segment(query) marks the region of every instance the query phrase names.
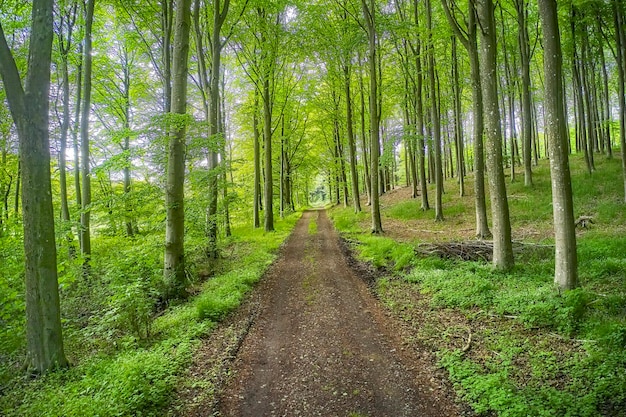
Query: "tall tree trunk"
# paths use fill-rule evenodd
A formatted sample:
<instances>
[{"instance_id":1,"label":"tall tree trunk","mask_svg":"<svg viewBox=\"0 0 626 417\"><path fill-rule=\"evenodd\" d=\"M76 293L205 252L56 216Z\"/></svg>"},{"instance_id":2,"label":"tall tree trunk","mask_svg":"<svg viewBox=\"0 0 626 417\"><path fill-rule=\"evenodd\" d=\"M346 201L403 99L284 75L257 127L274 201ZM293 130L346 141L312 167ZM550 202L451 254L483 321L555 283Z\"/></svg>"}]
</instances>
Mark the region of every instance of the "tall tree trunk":
<instances>
[{"instance_id":1,"label":"tall tree trunk","mask_svg":"<svg viewBox=\"0 0 626 417\"><path fill-rule=\"evenodd\" d=\"M522 121L522 141L524 172L524 183L527 187L532 186L532 155L531 140L532 136L531 103L531 96L530 89L531 85L530 74L530 47L527 23L528 13L528 4L527 0L515 0L515 4L517 12L518 26L518 38L521 61L521 78L522 94L521 101L522 113L521 117Z\"/></svg>"},{"instance_id":2,"label":"tall tree trunk","mask_svg":"<svg viewBox=\"0 0 626 417\"><path fill-rule=\"evenodd\" d=\"M618 73L620 119L620 145L622 156L622 165L624 188L624 202L626 202L626 112L626 35L624 13L621 0L613 0L612 4L615 18L616 46L616 52L618 64Z\"/></svg>"},{"instance_id":3,"label":"tall tree trunk","mask_svg":"<svg viewBox=\"0 0 626 417\"><path fill-rule=\"evenodd\" d=\"M271 68L267 67L265 69L263 84L263 105L264 127L264 141L265 155L264 164L265 176L264 193L265 199L264 224L266 232L274 231L273 204L273 188L272 155L272 107L270 85Z\"/></svg>"},{"instance_id":4,"label":"tall tree trunk","mask_svg":"<svg viewBox=\"0 0 626 417\"><path fill-rule=\"evenodd\" d=\"M60 193L61 219L64 223L63 228L67 228L70 220L67 187L66 153L68 136L70 124L70 93L68 59L69 50L71 46L71 41L72 23L68 21L70 17L62 11L61 23L58 35L59 50L61 63L62 85L62 112L60 130L59 159L59 181ZM71 229L65 231L71 233ZM67 33L63 32L67 29Z\"/></svg>"},{"instance_id":5,"label":"tall tree trunk","mask_svg":"<svg viewBox=\"0 0 626 417\"><path fill-rule=\"evenodd\" d=\"M474 173L475 179L474 184L476 224L476 236L480 239L485 239L491 236L487 219L485 180L484 143L483 139L484 127L483 101L477 37L478 31L477 19L476 0L468 0L467 31L462 30L458 23L451 13L447 0L442 0L446 16L455 33L468 52L470 63L470 75L472 87L472 99L474 154Z\"/></svg>"},{"instance_id":6,"label":"tall tree trunk","mask_svg":"<svg viewBox=\"0 0 626 417\"><path fill-rule=\"evenodd\" d=\"M592 173L595 169L594 152L596 148L597 140L596 118L593 104L592 85L590 78L590 71L588 71L589 49L588 42L589 44L587 32L583 31L581 74L582 82L584 87L585 93L583 97L587 111L586 114L587 131L588 129L587 140L588 158Z\"/></svg>"},{"instance_id":7,"label":"tall tree trunk","mask_svg":"<svg viewBox=\"0 0 626 417\"><path fill-rule=\"evenodd\" d=\"M223 44L221 38L221 30L229 10L230 0L224 0L223 5L221 0L213 0L213 23L211 37L211 56L209 117L209 138L210 142L209 151L209 177L208 234L208 245L206 253L210 259L215 259L219 256L217 244L218 233L217 210L219 183L218 179L219 161L218 155L223 141L223 132L219 130L220 85L221 55Z\"/></svg>"},{"instance_id":8,"label":"tall tree trunk","mask_svg":"<svg viewBox=\"0 0 626 417\"><path fill-rule=\"evenodd\" d=\"M611 126L612 122L611 117L610 92L608 84L609 76L608 76L606 60L603 47L599 52L601 57L602 79L602 99L601 103L602 113L602 125L604 134L607 157L609 159L613 159L611 131Z\"/></svg>"},{"instance_id":9,"label":"tall tree trunk","mask_svg":"<svg viewBox=\"0 0 626 417\"><path fill-rule=\"evenodd\" d=\"M73 237L71 228L67 186L67 167L66 154L70 125L70 88L69 65L69 54L72 43L72 36L77 10L77 3L74 3L70 10L61 10L60 23L58 33L58 41L61 64L62 84L62 111L60 131L59 158L59 179L62 233L65 237L68 247L68 253L70 258L74 257L76 248L75 250L73 243Z\"/></svg>"},{"instance_id":10,"label":"tall tree trunk","mask_svg":"<svg viewBox=\"0 0 626 417\"><path fill-rule=\"evenodd\" d=\"M418 153L418 171L421 195L421 210L425 211L430 209L428 194L428 187L426 175L426 152L425 129L423 95L423 76L422 63L421 40L418 36L416 43L415 57L416 71L416 89L415 93L416 115L416 129ZM419 28L419 20L418 1L414 0L413 4L414 20L415 26Z\"/></svg>"},{"instance_id":11,"label":"tall tree trunk","mask_svg":"<svg viewBox=\"0 0 626 417\"><path fill-rule=\"evenodd\" d=\"M365 89L364 87L361 58L359 54L359 85L360 107L361 146L362 150L362 157L364 168L364 179L365 189L367 196L367 206L371 206L371 186L370 165L370 161L368 157L368 153L365 112Z\"/></svg>"},{"instance_id":12,"label":"tall tree trunk","mask_svg":"<svg viewBox=\"0 0 626 417\"><path fill-rule=\"evenodd\" d=\"M352 105L350 68L349 65L344 65L344 87L346 98L346 117L347 135L350 158L350 168L353 198L353 202L355 213L359 213L361 210L358 179L357 162L355 141L355 137L353 129L353 120Z\"/></svg>"},{"instance_id":13,"label":"tall tree trunk","mask_svg":"<svg viewBox=\"0 0 626 417\"><path fill-rule=\"evenodd\" d=\"M254 97L253 122L253 132L254 164L254 190L253 213L253 224L254 228L260 228L260 217L259 213L261 197L261 186L260 143L259 123L258 110L259 106L258 95L258 90L255 88Z\"/></svg>"},{"instance_id":14,"label":"tall tree trunk","mask_svg":"<svg viewBox=\"0 0 626 417\"><path fill-rule=\"evenodd\" d=\"M280 141L280 168L279 172L280 176L279 181L279 207L280 219L284 218L285 202L285 161L286 157L285 144L285 118L283 112L280 117L281 130ZM337 125L335 121L335 133ZM335 135L335 139L337 139L336 134Z\"/></svg>"},{"instance_id":15,"label":"tall tree trunk","mask_svg":"<svg viewBox=\"0 0 626 417\"><path fill-rule=\"evenodd\" d=\"M436 186L435 221L444 221L442 202L443 188L442 155L441 132L439 109L437 98L438 97L435 78L435 69L434 46L432 39L432 9L430 0L426 0L426 13L428 32L428 71L431 105L431 113L433 133L434 157L435 161L434 165L435 171L434 177Z\"/></svg>"},{"instance_id":16,"label":"tall tree trunk","mask_svg":"<svg viewBox=\"0 0 626 417\"><path fill-rule=\"evenodd\" d=\"M459 194L462 198L465 194L465 171L464 152L463 129L462 117L461 96L459 77L459 73L457 47L457 40L456 36L453 36L452 41L452 78L454 109L454 138L456 154L458 180L459 186Z\"/></svg>"},{"instance_id":17,"label":"tall tree trunk","mask_svg":"<svg viewBox=\"0 0 626 417\"><path fill-rule=\"evenodd\" d=\"M164 98L163 109L166 114L171 113L172 99L172 42L172 35L174 19L174 0L160 0L161 8L161 26L162 36L161 40L162 50L163 80Z\"/></svg>"},{"instance_id":18,"label":"tall tree trunk","mask_svg":"<svg viewBox=\"0 0 626 417\"><path fill-rule=\"evenodd\" d=\"M184 240L185 236L184 225L184 202L185 150L187 91L190 20L190 7L191 0L179 0L176 6L175 27L173 51L172 92L171 115L177 118L176 123L172 123L169 140L166 191L166 225L164 271L164 277L168 290L168 299L186 296L186 290Z\"/></svg>"},{"instance_id":19,"label":"tall tree trunk","mask_svg":"<svg viewBox=\"0 0 626 417\"><path fill-rule=\"evenodd\" d=\"M361 0L362 7L368 35L369 47L370 93L370 128L371 142L370 146L371 160L371 220L372 218L371 229L372 233L378 234L383 232L380 212L379 191L379 174L380 170L379 161L380 146L379 117L378 101L377 57L375 14L376 12L374 0L370 0L368 5L367 0Z\"/></svg>"},{"instance_id":20,"label":"tall tree trunk","mask_svg":"<svg viewBox=\"0 0 626 417\"><path fill-rule=\"evenodd\" d=\"M26 315L26 331L29 366L40 374L56 367L64 367L68 364L64 351L60 313L53 207L50 175L49 122L50 69L53 35L53 0L33 0L32 15L32 26L30 34L28 71L23 89L19 73L12 54L8 46L3 29L0 24L0 71L11 113L18 131L20 160L24 178L22 197L24 236Z\"/></svg>"},{"instance_id":21,"label":"tall tree trunk","mask_svg":"<svg viewBox=\"0 0 626 417\"><path fill-rule=\"evenodd\" d=\"M132 159L130 153L130 139L131 117L131 85L129 53L127 43L123 47L123 86L122 90L124 103L123 106L123 121L125 133L122 148L124 153L123 182L124 198L125 220L124 218L126 233L127 237L133 237L135 233L134 216L134 205L132 201L131 188L131 169Z\"/></svg>"},{"instance_id":22,"label":"tall tree trunk","mask_svg":"<svg viewBox=\"0 0 626 417\"><path fill-rule=\"evenodd\" d=\"M578 57L576 48L574 46L572 59L574 94L576 117L576 150L578 151L582 150L589 174L593 172L587 145L587 135L585 109L585 104L583 88L583 83L581 75L581 63ZM575 36L575 25L573 19L572 22L572 36ZM572 10L572 20L576 15L574 10Z\"/></svg>"},{"instance_id":23,"label":"tall tree trunk","mask_svg":"<svg viewBox=\"0 0 626 417\"><path fill-rule=\"evenodd\" d=\"M92 70L92 31L95 0L87 0L86 6L85 25L84 54L84 70L83 92L84 96L83 101L80 130L82 181L81 222L80 235L81 253L84 258L86 267L88 265L91 254L90 223L91 205L91 179L90 168L89 119L91 112L91 92Z\"/></svg>"},{"instance_id":24,"label":"tall tree trunk","mask_svg":"<svg viewBox=\"0 0 626 417\"><path fill-rule=\"evenodd\" d=\"M224 233L226 237L230 237L232 235L230 213L230 198L228 192L229 181L228 174L231 176L230 181L233 182L232 177L232 172L231 168L232 164L232 151L230 142L226 130L226 122L225 87L225 79L223 73L221 73L220 92L219 121L219 126L218 131L222 133L222 141L220 150L221 160L221 176L223 181L222 186L222 198L224 214Z\"/></svg>"},{"instance_id":25,"label":"tall tree trunk","mask_svg":"<svg viewBox=\"0 0 626 417\"><path fill-rule=\"evenodd\" d=\"M501 104L502 116L501 124L506 125L507 115L507 108L506 104L508 103L509 134L510 162L508 166L510 170L510 182L516 182L515 157L515 138L516 132L515 128L514 105L514 93L515 89L514 82L511 72L515 64L509 62L509 56L506 39L506 32L507 30L504 17L503 6L499 4L502 32L501 43L503 52L504 64L504 77L501 77ZM503 133L503 142L505 153L507 148L506 133Z\"/></svg>"},{"instance_id":26,"label":"tall tree trunk","mask_svg":"<svg viewBox=\"0 0 626 417\"><path fill-rule=\"evenodd\" d=\"M558 24L557 5L555 0L539 0L540 12L544 36L544 61L546 116L546 132L548 139L550 154L550 161L555 237L555 282L561 289L571 289L577 287L577 255L572 193L568 156L568 136L565 130L565 115L562 97L563 92L562 77L562 56Z\"/></svg>"},{"instance_id":27,"label":"tall tree trunk","mask_svg":"<svg viewBox=\"0 0 626 417\"><path fill-rule=\"evenodd\" d=\"M82 60L77 64L76 79L76 97L74 118L74 122L72 130L72 139L74 155L74 186L76 203L77 207L81 207L82 203L81 182L80 146L79 142L80 118L82 106ZM83 46L81 43L78 48L79 56L82 56ZM80 230L78 230L79 239L80 241Z\"/></svg>"},{"instance_id":28,"label":"tall tree trunk","mask_svg":"<svg viewBox=\"0 0 626 417\"><path fill-rule=\"evenodd\" d=\"M497 68L496 37L496 31L493 0L478 0L478 17L480 22L481 46L480 57L481 81L484 103L485 125L485 136L487 143L487 168L489 176L490 196L492 209L494 242L493 255L493 264L496 269L509 270L514 264L512 248L510 217L503 169L502 152L502 135L498 99L496 66Z\"/></svg>"}]
</instances>

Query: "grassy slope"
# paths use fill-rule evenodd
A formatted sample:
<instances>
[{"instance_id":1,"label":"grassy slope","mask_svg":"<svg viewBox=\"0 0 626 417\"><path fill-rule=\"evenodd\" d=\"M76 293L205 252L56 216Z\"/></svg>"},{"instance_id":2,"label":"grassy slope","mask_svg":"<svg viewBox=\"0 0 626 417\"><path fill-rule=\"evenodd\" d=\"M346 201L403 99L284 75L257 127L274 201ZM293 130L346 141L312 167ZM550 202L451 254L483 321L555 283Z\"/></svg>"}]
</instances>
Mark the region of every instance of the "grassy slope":
<instances>
[{"instance_id":1,"label":"grassy slope","mask_svg":"<svg viewBox=\"0 0 626 417\"><path fill-rule=\"evenodd\" d=\"M362 259L394 272L377 282L377 291L388 307L405 321L411 330L411 343L426 346L436 352L440 365L446 368L460 395L479 412L491 411L503 416L565 416L626 416L626 234L626 208L623 203L623 182L619 160L607 161L597 157L597 171L591 177L585 172L583 162L574 156L572 163L576 215L592 215L595 222L590 229L578 232L579 271L581 288L561 295L552 284L554 262L551 235L550 179L546 160L535 168L535 185L530 189L523 187L523 178L508 186L514 238L525 242L524 250L517 254L514 271L498 274L486 262L467 262L414 255L415 245L429 241L467 239L474 228L473 197L456 197L456 184L449 180L446 186L443 223L435 223L433 211L421 212L417 200L383 197L383 229L387 224L388 234L380 237L368 234L369 213L354 215L350 209L335 209L332 214L336 227L353 242ZM407 238L406 229L415 231L412 237Z\"/></svg>"},{"instance_id":2,"label":"grassy slope","mask_svg":"<svg viewBox=\"0 0 626 417\"><path fill-rule=\"evenodd\" d=\"M0 416L108 416L127 415L160 416L171 401L174 392L192 359L193 353L202 338L209 337L216 323L237 307L248 292L275 258L277 250L294 226L299 213L276 222L277 232L268 234L245 226L234 230L233 237L224 242L224 258L214 276L204 282L195 284L194 295L185 303L169 307L157 317L153 316L154 301L149 294L160 279L162 242L156 238L147 237L130 245L123 237L100 238L94 259L100 259L104 265L93 265L99 280L86 286L78 282L66 283L73 290L64 292L66 350L74 365L70 369L51 373L35 380L20 379L17 367L5 364L1 367L0 402ZM11 346L3 344L0 355L19 359L19 332L15 331ZM189 254L189 270L201 269L201 256ZM188 248L201 249L203 238L189 238ZM89 312L93 317L81 318L81 312ZM103 305L84 308L87 303L99 303ZM14 328L19 329L21 322L13 322ZM16 305L15 312L24 307Z\"/></svg>"}]
</instances>

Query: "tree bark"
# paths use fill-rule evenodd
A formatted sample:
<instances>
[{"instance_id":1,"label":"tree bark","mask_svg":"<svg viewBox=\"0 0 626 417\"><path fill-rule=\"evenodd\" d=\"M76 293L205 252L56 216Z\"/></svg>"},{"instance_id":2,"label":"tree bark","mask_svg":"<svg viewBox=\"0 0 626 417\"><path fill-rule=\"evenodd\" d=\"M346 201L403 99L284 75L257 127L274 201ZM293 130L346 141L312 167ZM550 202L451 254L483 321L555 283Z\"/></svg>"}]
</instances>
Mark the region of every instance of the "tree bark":
<instances>
[{"instance_id":1,"label":"tree bark","mask_svg":"<svg viewBox=\"0 0 626 417\"><path fill-rule=\"evenodd\" d=\"M485 183L484 140L483 141L484 125L483 100L477 38L478 31L476 11L476 0L468 0L467 27L464 31L452 14L447 0L442 0L446 16L456 35L468 52L470 63L470 76L472 87L472 100L474 155L474 192L476 223L476 236L480 239L487 239L492 235L489 229L487 217Z\"/></svg>"},{"instance_id":2,"label":"tree bark","mask_svg":"<svg viewBox=\"0 0 626 417\"><path fill-rule=\"evenodd\" d=\"M344 87L346 98L346 117L347 135L350 158L350 169L352 186L353 202L355 213L359 213L361 210L359 189L356 152L355 137L353 127L353 122L352 101L350 81L350 68L348 65L344 65Z\"/></svg>"},{"instance_id":3,"label":"tree bark","mask_svg":"<svg viewBox=\"0 0 626 417\"><path fill-rule=\"evenodd\" d=\"M518 23L518 38L521 61L521 75L522 93L521 97L522 117L522 141L524 172L524 183L527 187L532 186L532 150L531 145L532 133L531 96L530 89L531 85L530 74L530 45L527 25L528 11L528 4L527 0L515 0Z\"/></svg>"},{"instance_id":4,"label":"tree bark","mask_svg":"<svg viewBox=\"0 0 626 417\"><path fill-rule=\"evenodd\" d=\"M565 115L562 97L563 92L562 77L562 56L558 24L557 5L555 0L539 0L539 5L544 37L544 59L546 118L546 133L549 145L555 239L555 283L562 289L571 289L577 287L577 258L576 241L571 183L568 156L568 137L565 127Z\"/></svg>"},{"instance_id":5,"label":"tree bark","mask_svg":"<svg viewBox=\"0 0 626 417\"><path fill-rule=\"evenodd\" d=\"M86 4L83 73L84 78L83 85L83 98L80 130L82 181L81 219L80 238L81 254L84 256L85 266L88 266L91 253L90 224L91 200L90 148L89 139L89 119L91 112L91 91L92 69L93 58L92 55L92 31L95 0L88 0Z\"/></svg>"},{"instance_id":6,"label":"tree bark","mask_svg":"<svg viewBox=\"0 0 626 417\"><path fill-rule=\"evenodd\" d=\"M258 90L255 89L254 96L253 123L253 132L254 164L254 190L253 213L253 228L260 228L260 215L259 215L261 196L261 186L260 143L260 139L258 113L259 104L258 99Z\"/></svg>"},{"instance_id":7,"label":"tree bark","mask_svg":"<svg viewBox=\"0 0 626 417\"><path fill-rule=\"evenodd\" d=\"M454 109L454 140L455 144L459 190L459 194L461 197L465 196L465 171L464 148L462 114L461 95L461 88L459 78L459 72L457 48L457 37L453 35L452 42L452 78Z\"/></svg>"},{"instance_id":8,"label":"tree bark","mask_svg":"<svg viewBox=\"0 0 626 417\"><path fill-rule=\"evenodd\" d=\"M3 29L0 24L0 70L10 110L18 131L21 167L24 179L22 195L25 261L26 331L29 367L42 374L53 368L67 366L63 343L58 286L57 260L50 174L49 123L50 68L53 36L53 0L33 0L31 33L30 37L28 70L24 89L12 54L8 46Z\"/></svg>"},{"instance_id":9,"label":"tree bark","mask_svg":"<svg viewBox=\"0 0 626 417\"><path fill-rule=\"evenodd\" d=\"M359 69L359 85L360 107L361 144L362 152L362 157L364 168L364 179L365 189L367 196L367 206L371 206L371 186L370 165L370 161L368 157L367 134L365 112L366 112L365 101L365 92L362 69ZM359 54L359 68L362 68L361 58Z\"/></svg>"},{"instance_id":10,"label":"tree bark","mask_svg":"<svg viewBox=\"0 0 626 417\"><path fill-rule=\"evenodd\" d=\"M166 186L166 226L164 272L164 277L168 290L168 299L186 296L186 291L184 240L185 236L184 225L184 203L185 149L187 94L187 86L190 22L190 0L180 0L176 6L173 54L171 121L171 129L168 148L167 181Z\"/></svg>"},{"instance_id":11,"label":"tree bark","mask_svg":"<svg viewBox=\"0 0 626 417\"><path fill-rule=\"evenodd\" d=\"M434 159L435 176L434 176L436 187L435 212L435 221L439 222L444 220L442 203L443 187L442 156L441 131L439 108L437 98L438 97L435 78L435 69L434 46L432 39L432 9L430 0L426 0L426 13L428 32L428 72L430 92L432 127L433 131Z\"/></svg>"},{"instance_id":12,"label":"tree bark","mask_svg":"<svg viewBox=\"0 0 626 417\"><path fill-rule=\"evenodd\" d=\"M489 176L490 195L493 221L493 239L494 243L493 256L493 264L496 269L505 270L512 268L514 262L512 249L510 217L504 176L502 154L502 136L497 86L496 32L493 0L478 0L478 16L480 23L481 44L480 57L481 83L484 102L485 128L485 137L487 144L487 168Z\"/></svg>"},{"instance_id":13,"label":"tree bark","mask_svg":"<svg viewBox=\"0 0 626 417\"><path fill-rule=\"evenodd\" d=\"M624 157L626 154L626 31L624 27L626 23L621 0L613 0L612 4L615 18L616 44L616 52L618 64L618 73L620 119L620 145L622 156L622 165L624 188L624 201L626 204L626 157Z\"/></svg>"},{"instance_id":14,"label":"tree bark","mask_svg":"<svg viewBox=\"0 0 626 417\"><path fill-rule=\"evenodd\" d=\"M378 97L377 60L375 16L375 4L374 0L369 0L369 7L366 0L361 0L363 12L367 30L369 46L369 58L368 56L370 75L370 134L371 142L370 146L371 166L371 220L372 218L371 229L372 233L378 234L383 232L380 210L379 193L379 173L380 169L379 165L380 143L379 120Z\"/></svg>"},{"instance_id":15,"label":"tree bark","mask_svg":"<svg viewBox=\"0 0 626 417\"><path fill-rule=\"evenodd\" d=\"M219 185L218 179L219 161L218 155L223 141L223 133L219 128L220 85L221 57L222 49L224 45L221 39L221 30L227 16L229 10L230 0L224 0L223 6L221 0L213 0L213 24L211 36L211 49L210 90L209 115L209 138L210 142L209 149L209 200L208 213L209 217L208 230L208 241L207 254L210 259L217 259L219 255L217 245L217 208Z\"/></svg>"}]
</instances>

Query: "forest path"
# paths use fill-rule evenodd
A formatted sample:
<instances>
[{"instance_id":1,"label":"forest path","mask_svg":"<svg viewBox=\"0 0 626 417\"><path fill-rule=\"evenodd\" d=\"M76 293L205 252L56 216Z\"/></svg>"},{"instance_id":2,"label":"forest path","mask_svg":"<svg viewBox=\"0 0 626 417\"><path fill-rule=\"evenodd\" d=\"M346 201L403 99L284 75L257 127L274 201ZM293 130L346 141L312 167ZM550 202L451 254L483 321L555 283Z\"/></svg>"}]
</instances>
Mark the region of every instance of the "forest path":
<instances>
[{"instance_id":1,"label":"forest path","mask_svg":"<svg viewBox=\"0 0 626 417\"><path fill-rule=\"evenodd\" d=\"M355 274L341 250L338 236L324 211L306 211L282 249L280 258L273 264L259 287L259 314L242 345L232 367L233 375L219 397L219 415L224 416L394 416L453 416L461 414L454 403L453 394L439 384L424 359L404 349L394 323L370 292L365 282Z\"/></svg>"}]
</instances>

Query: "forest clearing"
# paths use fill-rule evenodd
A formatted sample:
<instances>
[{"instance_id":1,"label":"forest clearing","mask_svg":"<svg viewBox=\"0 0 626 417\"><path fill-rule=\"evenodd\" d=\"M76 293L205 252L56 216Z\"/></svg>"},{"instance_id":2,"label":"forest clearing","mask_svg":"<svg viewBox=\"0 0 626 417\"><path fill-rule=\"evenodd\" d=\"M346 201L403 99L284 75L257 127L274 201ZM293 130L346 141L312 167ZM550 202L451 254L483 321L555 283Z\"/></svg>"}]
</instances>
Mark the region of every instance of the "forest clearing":
<instances>
[{"instance_id":1,"label":"forest clearing","mask_svg":"<svg viewBox=\"0 0 626 417\"><path fill-rule=\"evenodd\" d=\"M303 415L371 415L626 416L626 15L623 0L255 0L0 0L0 416Z\"/></svg>"}]
</instances>

